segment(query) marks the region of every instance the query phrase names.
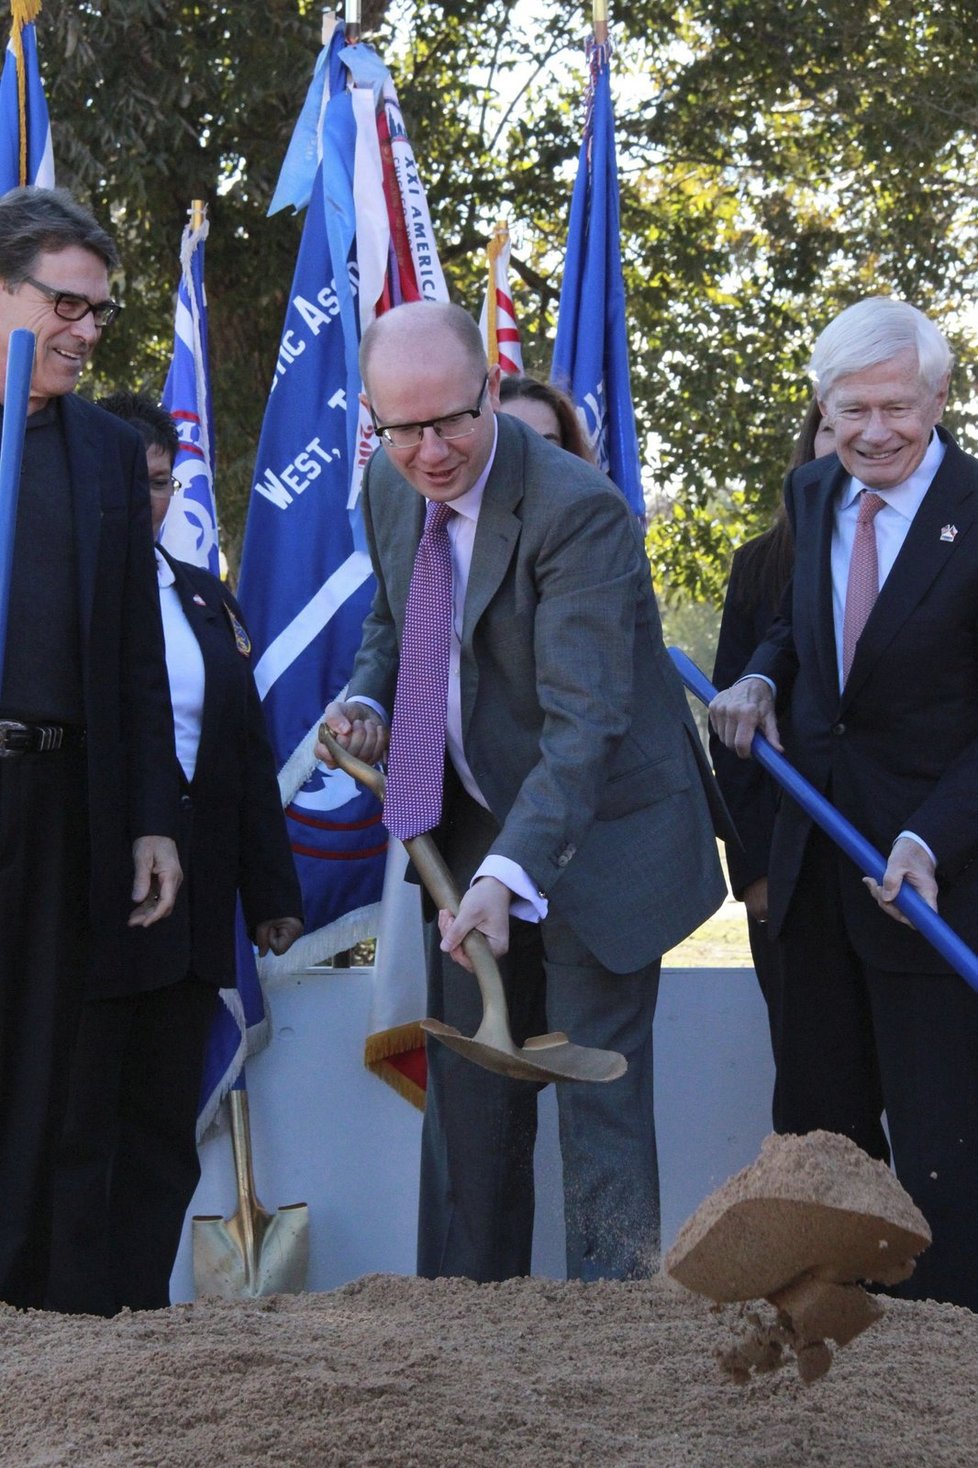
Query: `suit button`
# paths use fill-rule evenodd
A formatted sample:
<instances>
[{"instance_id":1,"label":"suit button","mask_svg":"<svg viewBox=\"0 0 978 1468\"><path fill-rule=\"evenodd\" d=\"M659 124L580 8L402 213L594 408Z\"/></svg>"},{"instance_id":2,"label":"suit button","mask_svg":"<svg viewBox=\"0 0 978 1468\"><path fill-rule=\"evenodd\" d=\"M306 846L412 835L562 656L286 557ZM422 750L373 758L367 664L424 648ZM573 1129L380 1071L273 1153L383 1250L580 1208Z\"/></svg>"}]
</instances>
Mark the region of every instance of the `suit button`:
<instances>
[{"instance_id":1,"label":"suit button","mask_svg":"<svg viewBox=\"0 0 978 1468\"><path fill-rule=\"evenodd\" d=\"M844 735L846 731L846 725L842 722L838 722L832 726L832 733L838 736Z\"/></svg>"}]
</instances>

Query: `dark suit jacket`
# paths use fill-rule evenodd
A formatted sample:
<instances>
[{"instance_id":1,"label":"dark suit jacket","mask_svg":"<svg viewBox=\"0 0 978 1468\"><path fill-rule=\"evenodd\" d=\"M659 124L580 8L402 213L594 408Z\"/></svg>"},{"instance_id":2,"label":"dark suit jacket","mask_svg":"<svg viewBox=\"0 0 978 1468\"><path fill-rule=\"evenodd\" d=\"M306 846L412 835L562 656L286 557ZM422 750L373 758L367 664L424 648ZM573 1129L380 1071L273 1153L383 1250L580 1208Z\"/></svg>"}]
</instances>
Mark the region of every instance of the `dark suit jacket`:
<instances>
[{"instance_id":1,"label":"dark suit jacket","mask_svg":"<svg viewBox=\"0 0 978 1468\"><path fill-rule=\"evenodd\" d=\"M128 968L127 918L132 907L132 841L139 835L176 836L179 791L171 757L173 735L153 553L144 443L137 431L76 395L59 400L68 457L77 556L82 676L87 730L88 803L92 859L90 906L95 943L94 992L116 992L125 985Z\"/></svg>"},{"instance_id":2,"label":"dark suit jacket","mask_svg":"<svg viewBox=\"0 0 978 1468\"><path fill-rule=\"evenodd\" d=\"M835 459L804 466L793 474L785 495L797 545L793 585L781 615L745 670L767 674L778 685L781 733L790 759L885 855L901 829L913 830L937 855L941 913L973 947L978 939L978 592L978 462L938 428L946 447L944 460L913 521L860 640L844 693L839 692L833 626L830 558L834 500L846 474ZM844 864L842 898L848 932L863 960L894 971L929 972L947 968L919 935L883 914L862 886L855 868ZM781 924L795 887L811 823L792 801L785 799L776 824L770 874L771 926Z\"/></svg>"},{"instance_id":3,"label":"dark suit jacket","mask_svg":"<svg viewBox=\"0 0 978 1468\"><path fill-rule=\"evenodd\" d=\"M286 830L273 755L254 678L243 614L228 589L207 570L176 560L159 548L174 573L181 605L202 652L205 675L205 697L195 774L189 786L178 766L184 823L180 844L186 879L173 918L134 934L134 985L146 990L175 982L192 972L196 978L219 987L235 983L234 927L236 894L240 892L246 925L251 936L260 921L302 914L302 901ZM171 736L169 760L177 763ZM241 647L237 646L235 622L241 630Z\"/></svg>"},{"instance_id":4,"label":"dark suit jacket","mask_svg":"<svg viewBox=\"0 0 978 1468\"><path fill-rule=\"evenodd\" d=\"M461 638L462 718L465 756L501 830L491 850L521 865L603 965L616 973L638 969L678 942L719 906L725 892L715 847L710 799L720 804L679 680L665 650L641 533L621 494L604 476L506 415L497 415L498 442L477 525ZM347 696L366 695L391 710L408 587L426 502L396 471L383 449L368 464L363 491L365 523L378 585Z\"/></svg>"}]
</instances>

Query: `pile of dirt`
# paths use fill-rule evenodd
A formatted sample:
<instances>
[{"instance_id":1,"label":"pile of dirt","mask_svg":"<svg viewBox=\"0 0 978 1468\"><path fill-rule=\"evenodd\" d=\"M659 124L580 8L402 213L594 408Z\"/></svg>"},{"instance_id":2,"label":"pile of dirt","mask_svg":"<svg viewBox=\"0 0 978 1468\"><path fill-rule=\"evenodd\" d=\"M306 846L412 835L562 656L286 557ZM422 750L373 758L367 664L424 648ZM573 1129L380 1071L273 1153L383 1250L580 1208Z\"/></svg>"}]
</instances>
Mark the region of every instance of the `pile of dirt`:
<instances>
[{"instance_id":1,"label":"pile of dirt","mask_svg":"<svg viewBox=\"0 0 978 1468\"><path fill-rule=\"evenodd\" d=\"M650 1282L581 1285L530 1279L480 1286L464 1281L371 1276L334 1292L241 1303L209 1301L107 1321L0 1309L0 1463L11 1468L268 1468L371 1468L456 1468L459 1463L527 1468L649 1468L752 1468L829 1463L835 1468L960 1468L975 1461L978 1388L978 1315L951 1306L887 1301L884 1317L837 1354L830 1373L810 1386L784 1370L735 1385L718 1370L717 1357L743 1327L744 1306L714 1307L660 1275Z\"/></svg>"}]
</instances>

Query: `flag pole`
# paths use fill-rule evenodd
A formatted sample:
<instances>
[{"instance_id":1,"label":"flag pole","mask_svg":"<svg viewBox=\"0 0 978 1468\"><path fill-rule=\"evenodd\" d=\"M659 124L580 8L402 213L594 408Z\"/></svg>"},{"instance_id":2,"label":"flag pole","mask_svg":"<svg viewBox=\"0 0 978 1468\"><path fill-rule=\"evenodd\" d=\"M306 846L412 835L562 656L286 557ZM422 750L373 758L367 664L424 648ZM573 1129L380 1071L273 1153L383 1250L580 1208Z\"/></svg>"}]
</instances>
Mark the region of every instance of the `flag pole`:
<instances>
[{"instance_id":1,"label":"flag pole","mask_svg":"<svg viewBox=\"0 0 978 1468\"><path fill-rule=\"evenodd\" d=\"M201 199L195 199L191 201L190 210L190 222L192 231L195 232L199 230L203 224L206 217L206 202Z\"/></svg>"},{"instance_id":2,"label":"flag pole","mask_svg":"<svg viewBox=\"0 0 978 1468\"><path fill-rule=\"evenodd\" d=\"M345 40L348 45L356 44L360 40L361 26L361 0L346 0L344 7Z\"/></svg>"},{"instance_id":3,"label":"flag pole","mask_svg":"<svg viewBox=\"0 0 978 1468\"><path fill-rule=\"evenodd\" d=\"M593 23L594 39L597 45L604 45L608 38L608 23L609 13L608 0L593 0Z\"/></svg>"}]
</instances>

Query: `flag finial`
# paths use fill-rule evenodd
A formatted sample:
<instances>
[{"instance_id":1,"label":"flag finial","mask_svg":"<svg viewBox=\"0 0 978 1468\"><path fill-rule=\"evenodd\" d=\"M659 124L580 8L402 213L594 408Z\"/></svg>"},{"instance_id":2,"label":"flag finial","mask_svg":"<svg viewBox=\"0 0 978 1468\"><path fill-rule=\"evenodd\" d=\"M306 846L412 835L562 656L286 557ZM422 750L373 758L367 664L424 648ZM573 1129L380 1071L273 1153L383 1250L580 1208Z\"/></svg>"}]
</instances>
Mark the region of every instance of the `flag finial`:
<instances>
[{"instance_id":1,"label":"flag finial","mask_svg":"<svg viewBox=\"0 0 978 1468\"><path fill-rule=\"evenodd\" d=\"M593 0L593 28L595 42L599 45L605 44L608 37L608 29L609 11L608 0Z\"/></svg>"}]
</instances>

